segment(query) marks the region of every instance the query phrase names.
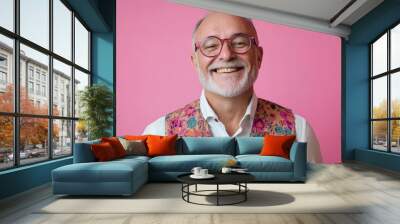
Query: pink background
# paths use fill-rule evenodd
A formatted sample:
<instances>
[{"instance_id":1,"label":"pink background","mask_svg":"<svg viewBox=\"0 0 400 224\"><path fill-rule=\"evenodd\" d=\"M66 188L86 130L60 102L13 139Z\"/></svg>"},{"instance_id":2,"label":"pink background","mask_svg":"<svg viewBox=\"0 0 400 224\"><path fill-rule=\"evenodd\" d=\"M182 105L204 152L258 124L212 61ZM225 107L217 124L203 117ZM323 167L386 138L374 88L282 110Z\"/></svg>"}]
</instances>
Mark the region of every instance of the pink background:
<instances>
[{"instance_id":1,"label":"pink background","mask_svg":"<svg viewBox=\"0 0 400 224\"><path fill-rule=\"evenodd\" d=\"M117 75L116 79L117 95L117 135L134 134L140 134L149 123L199 97L201 89L195 70L190 61L192 31L196 22L205 14L204 10L181 5L161 0L117 0ZM305 117L312 129L319 144L323 163L336 163L341 161L341 57L341 42L339 37L254 20L264 54L263 62L255 88L257 96L277 103L292 109L295 113Z\"/></svg>"}]
</instances>

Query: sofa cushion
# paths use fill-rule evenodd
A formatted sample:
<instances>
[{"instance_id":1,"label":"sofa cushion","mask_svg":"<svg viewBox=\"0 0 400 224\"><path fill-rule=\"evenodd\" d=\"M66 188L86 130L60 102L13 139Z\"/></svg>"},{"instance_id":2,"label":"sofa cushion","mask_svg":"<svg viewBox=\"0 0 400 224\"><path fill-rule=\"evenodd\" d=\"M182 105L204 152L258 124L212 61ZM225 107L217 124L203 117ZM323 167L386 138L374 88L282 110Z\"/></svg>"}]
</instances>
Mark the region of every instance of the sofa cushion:
<instances>
[{"instance_id":1,"label":"sofa cushion","mask_svg":"<svg viewBox=\"0 0 400 224\"><path fill-rule=\"evenodd\" d=\"M171 155L175 155L176 153L176 143L177 135L162 136L156 135L149 135L146 141L148 149L148 151L147 155L152 157L156 156Z\"/></svg>"},{"instance_id":2,"label":"sofa cushion","mask_svg":"<svg viewBox=\"0 0 400 224\"><path fill-rule=\"evenodd\" d=\"M111 144L107 142L103 142L98 144L93 144L91 145L91 149L96 159L96 160L101 162L113 160L117 158L118 158Z\"/></svg>"},{"instance_id":3,"label":"sofa cushion","mask_svg":"<svg viewBox=\"0 0 400 224\"><path fill-rule=\"evenodd\" d=\"M125 156L126 156L126 152L123 146L119 140L118 137L104 137L102 138L101 139L102 143L105 142L106 142L110 143L114 151L117 158L121 158Z\"/></svg>"},{"instance_id":4,"label":"sofa cushion","mask_svg":"<svg viewBox=\"0 0 400 224\"><path fill-rule=\"evenodd\" d=\"M143 156L147 155L147 150L145 141L141 140L127 140L123 138L119 138L120 141L126 152L126 155L139 155Z\"/></svg>"},{"instance_id":5,"label":"sofa cushion","mask_svg":"<svg viewBox=\"0 0 400 224\"><path fill-rule=\"evenodd\" d=\"M234 138L226 137L181 137L177 142L177 154L191 155L208 154L218 154L235 155L235 142Z\"/></svg>"},{"instance_id":6,"label":"sofa cushion","mask_svg":"<svg viewBox=\"0 0 400 224\"><path fill-rule=\"evenodd\" d=\"M260 153L264 143L264 138L262 137L237 137L236 139L237 143L236 148L236 155L253 154L258 154Z\"/></svg>"},{"instance_id":7,"label":"sofa cushion","mask_svg":"<svg viewBox=\"0 0 400 224\"><path fill-rule=\"evenodd\" d=\"M156 171L162 171L166 172L171 171L178 172L191 172L192 167L202 167L208 169L212 172L218 171L226 164L229 159L236 159L230 155L223 155L207 154L205 155L185 155L163 156L155 157L149 160L149 170L153 172Z\"/></svg>"},{"instance_id":8,"label":"sofa cushion","mask_svg":"<svg viewBox=\"0 0 400 224\"><path fill-rule=\"evenodd\" d=\"M296 135L277 136L271 135L266 134L264 137L264 144L262 149L261 150L260 155L265 156L278 156L283 157L287 159L290 159L289 155L290 153L290 149L292 145L296 138Z\"/></svg>"},{"instance_id":9,"label":"sofa cushion","mask_svg":"<svg viewBox=\"0 0 400 224\"><path fill-rule=\"evenodd\" d=\"M293 164L291 160L286 159L282 157L272 156L249 155L239 155L235 157L238 161L241 168L247 168L249 172L292 172L293 170Z\"/></svg>"}]
</instances>

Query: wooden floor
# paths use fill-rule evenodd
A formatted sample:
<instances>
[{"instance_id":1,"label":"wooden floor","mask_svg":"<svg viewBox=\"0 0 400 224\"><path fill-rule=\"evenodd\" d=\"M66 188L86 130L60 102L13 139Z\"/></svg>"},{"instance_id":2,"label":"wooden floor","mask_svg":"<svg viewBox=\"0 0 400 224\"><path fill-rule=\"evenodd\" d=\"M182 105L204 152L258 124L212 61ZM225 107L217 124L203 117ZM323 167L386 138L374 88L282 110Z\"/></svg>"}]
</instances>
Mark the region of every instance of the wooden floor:
<instances>
[{"instance_id":1,"label":"wooden floor","mask_svg":"<svg viewBox=\"0 0 400 224\"><path fill-rule=\"evenodd\" d=\"M311 166L308 177L308 182L316 183L325 187L347 201L361 201L369 205L362 209L362 213L350 214L238 214L125 214L37 214L32 212L37 208L46 204L54 200L49 185L43 186L2 201L0 201L0 223L5 223L9 224L14 223L40 224L60 223L79 223L90 224L88 223L123 224L135 223L142 224L154 224L158 223L167 224L193 223L204 224L210 223L214 224L227 223L231 224L244 223L248 224L259 223L302 223L306 224L321 223L359 223L400 224L400 174L391 172L357 163L347 163L338 165L315 165Z\"/></svg>"}]
</instances>

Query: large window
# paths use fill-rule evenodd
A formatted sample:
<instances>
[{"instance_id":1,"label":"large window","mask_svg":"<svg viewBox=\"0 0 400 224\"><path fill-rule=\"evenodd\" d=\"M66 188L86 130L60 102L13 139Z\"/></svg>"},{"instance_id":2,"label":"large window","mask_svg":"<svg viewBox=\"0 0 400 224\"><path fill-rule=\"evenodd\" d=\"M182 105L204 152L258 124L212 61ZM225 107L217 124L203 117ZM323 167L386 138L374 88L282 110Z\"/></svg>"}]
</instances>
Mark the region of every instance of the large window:
<instances>
[{"instance_id":1,"label":"large window","mask_svg":"<svg viewBox=\"0 0 400 224\"><path fill-rule=\"evenodd\" d=\"M395 153L400 153L400 24L398 24L388 30L370 45L371 59L371 77L370 75L371 89L371 149Z\"/></svg>"},{"instance_id":2,"label":"large window","mask_svg":"<svg viewBox=\"0 0 400 224\"><path fill-rule=\"evenodd\" d=\"M85 123L79 120L80 110L79 105L80 91L90 84L90 33L87 27L64 0L0 0L1 11L0 16L0 170L2 170L72 155L74 142L87 140L87 132Z\"/></svg>"}]
</instances>

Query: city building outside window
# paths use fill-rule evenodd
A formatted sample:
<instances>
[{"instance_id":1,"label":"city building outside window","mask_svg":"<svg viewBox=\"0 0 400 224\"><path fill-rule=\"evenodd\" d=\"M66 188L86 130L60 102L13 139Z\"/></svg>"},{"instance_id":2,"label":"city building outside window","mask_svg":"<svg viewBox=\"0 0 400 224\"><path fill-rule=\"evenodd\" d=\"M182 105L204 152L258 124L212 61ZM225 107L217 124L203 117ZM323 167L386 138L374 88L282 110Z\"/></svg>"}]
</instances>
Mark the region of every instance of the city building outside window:
<instances>
[{"instance_id":1,"label":"city building outside window","mask_svg":"<svg viewBox=\"0 0 400 224\"><path fill-rule=\"evenodd\" d=\"M29 81L28 84L29 94L33 94L34 92L34 85L32 81Z\"/></svg>"},{"instance_id":2,"label":"city building outside window","mask_svg":"<svg viewBox=\"0 0 400 224\"><path fill-rule=\"evenodd\" d=\"M0 84L5 85L6 85L7 81L7 75L4 71L0 71Z\"/></svg>"},{"instance_id":3,"label":"city building outside window","mask_svg":"<svg viewBox=\"0 0 400 224\"><path fill-rule=\"evenodd\" d=\"M42 86L42 96L44 96L45 98L46 94L46 86Z\"/></svg>"},{"instance_id":4,"label":"city building outside window","mask_svg":"<svg viewBox=\"0 0 400 224\"><path fill-rule=\"evenodd\" d=\"M6 55L0 54L0 67L5 67L3 68L7 67L7 59Z\"/></svg>"},{"instance_id":5,"label":"city building outside window","mask_svg":"<svg viewBox=\"0 0 400 224\"><path fill-rule=\"evenodd\" d=\"M33 80L34 78L34 74L33 67L31 66L29 66L29 72L28 70L29 75L29 79Z\"/></svg>"}]
</instances>

